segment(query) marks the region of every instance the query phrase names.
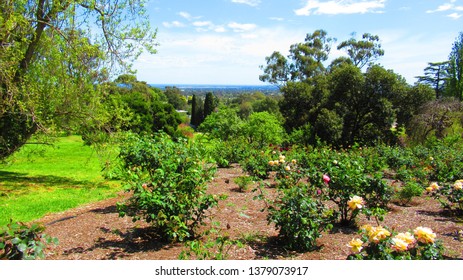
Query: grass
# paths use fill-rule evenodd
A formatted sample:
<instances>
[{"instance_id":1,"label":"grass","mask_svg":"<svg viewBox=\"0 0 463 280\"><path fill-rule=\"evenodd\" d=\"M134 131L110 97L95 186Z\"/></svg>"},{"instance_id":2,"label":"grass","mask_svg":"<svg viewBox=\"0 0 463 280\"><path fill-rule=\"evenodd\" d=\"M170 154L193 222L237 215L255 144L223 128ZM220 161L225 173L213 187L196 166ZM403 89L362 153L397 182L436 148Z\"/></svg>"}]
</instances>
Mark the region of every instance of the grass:
<instances>
[{"instance_id":1,"label":"grass","mask_svg":"<svg viewBox=\"0 0 463 280\"><path fill-rule=\"evenodd\" d=\"M49 213L60 212L88 203L114 197L121 189L118 182L105 180L101 175L101 165L95 152L89 146L85 146L79 136L60 137L53 145L26 145L9 159L6 163L0 164L0 209L0 226L7 224L10 220L28 222L38 219Z\"/></svg>"}]
</instances>

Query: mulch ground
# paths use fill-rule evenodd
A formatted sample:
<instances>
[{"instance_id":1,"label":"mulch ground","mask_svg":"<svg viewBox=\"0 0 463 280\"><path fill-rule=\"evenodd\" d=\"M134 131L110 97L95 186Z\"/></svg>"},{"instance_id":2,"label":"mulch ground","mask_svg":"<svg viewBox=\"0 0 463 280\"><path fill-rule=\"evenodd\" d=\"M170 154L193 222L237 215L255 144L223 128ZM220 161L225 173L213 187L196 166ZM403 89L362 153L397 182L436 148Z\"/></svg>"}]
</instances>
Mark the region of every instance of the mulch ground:
<instances>
[{"instance_id":1,"label":"mulch ground","mask_svg":"<svg viewBox=\"0 0 463 280\"><path fill-rule=\"evenodd\" d=\"M55 260L105 260L109 259L150 260L176 260L185 248L181 243L172 244L162 241L150 230L149 225L143 222L133 223L130 217L119 218L116 208L116 203L127 198L127 194L121 193L119 197L87 205L61 213L51 214L39 220L46 225L46 234L59 239L59 245L49 248L46 259ZM303 253L287 251L280 244L274 226L267 223L266 212L261 211L264 205L262 201L253 199L256 194L250 191L241 192L233 179L244 174L238 165L231 168L219 169L214 179L209 185L209 192L217 194L224 194L228 196L226 200L220 202L219 206L212 211L213 220L220 222L221 234L242 242L244 246L230 247L227 253L227 259L240 260L281 259L316 260L345 260L350 252L346 244L353 238L358 236L356 229L350 228L335 227L333 231L324 233L318 240L319 250ZM446 247L445 256L450 259L463 259L463 237L460 233L463 229L462 217L452 217L442 210L439 203L433 199L424 196L413 200L410 206L390 205L390 210L382 224L397 231L405 231L421 226L431 227ZM358 225L375 222L360 219Z\"/></svg>"}]
</instances>

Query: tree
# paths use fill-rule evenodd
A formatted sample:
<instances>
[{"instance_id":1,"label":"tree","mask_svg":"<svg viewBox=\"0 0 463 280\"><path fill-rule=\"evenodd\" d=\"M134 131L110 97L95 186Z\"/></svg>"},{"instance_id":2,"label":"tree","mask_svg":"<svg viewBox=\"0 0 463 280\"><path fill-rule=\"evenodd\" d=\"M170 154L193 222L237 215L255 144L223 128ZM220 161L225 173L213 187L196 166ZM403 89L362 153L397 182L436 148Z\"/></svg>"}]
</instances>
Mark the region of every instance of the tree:
<instances>
[{"instance_id":1,"label":"tree","mask_svg":"<svg viewBox=\"0 0 463 280\"><path fill-rule=\"evenodd\" d=\"M379 57L384 55L384 51L381 47L381 44L379 42L379 37L376 35L372 35L368 33L364 33L362 36L362 40L358 41L354 38L355 34L356 33L352 33L352 38L346 41L341 42L337 48L338 50L345 49L349 57L353 64L361 69L368 64L378 59Z\"/></svg>"},{"instance_id":2,"label":"tree","mask_svg":"<svg viewBox=\"0 0 463 280\"><path fill-rule=\"evenodd\" d=\"M266 58L267 66L265 67L260 67L265 73L259 77L262 82L269 82L273 84L284 84L290 81L304 81L312 78L320 74L324 73L325 69L323 62L327 60L331 47L331 43L336 40L327 36L327 32L323 30L316 30L311 34L307 34L304 42L291 45L290 48L288 57L286 58L278 52L274 52L271 56Z\"/></svg>"},{"instance_id":3,"label":"tree","mask_svg":"<svg viewBox=\"0 0 463 280\"><path fill-rule=\"evenodd\" d=\"M250 144L254 144L258 147L261 148L269 144L281 144L284 138L284 130L281 124L277 118L273 115L267 112L255 112L250 115L249 118L244 127L245 132Z\"/></svg>"},{"instance_id":4,"label":"tree","mask_svg":"<svg viewBox=\"0 0 463 280\"><path fill-rule=\"evenodd\" d=\"M244 123L238 116L235 110L225 107L220 107L217 111L212 113L207 117L204 120L198 128L200 132L208 133L211 137L219 139L226 141L243 135L243 127Z\"/></svg>"},{"instance_id":5,"label":"tree","mask_svg":"<svg viewBox=\"0 0 463 280\"><path fill-rule=\"evenodd\" d=\"M446 90L448 95L457 98L461 101L463 100L463 32L461 32L458 37L455 41L453 45L452 50L449 56L448 79L446 86Z\"/></svg>"},{"instance_id":6,"label":"tree","mask_svg":"<svg viewBox=\"0 0 463 280\"><path fill-rule=\"evenodd\" d=\"M161 90L150 86L145 82L141 81L137 81L135 76L126 74L120 76L112 83L105 84L108 88L108 93L102 101L103 108L103 116L81 125L79 133L81 133L87 142L92 143L92 138L100 139L102 133L105 134L123 131L129 131L140 134L151 134L162 130L172 136L176 136L177 128L181 122L181 118L172 105L166 101L167 99Z\"/></svg>"},{"instance_id":7,"label":"tree","mask_svg":"<svg viewBox=\"0 0 463 280\"><path fill-rule=\"evenodd\" d=\"M164 93L166 96L168 101L175 109L179 110L183 110L187 108L187 102L186 98L182 94L180 89L174 86L175 87L166 87Z\"/></svg>"},{"instance_id":8,"label":"tree","mask_svg":"<svg viewBox=\"0 0 463 280\"><path fill-rule=\"evenodd\" d=\"M461 121L462 103L454 98L450 98L448 99L435 100L427 103L420 107L418 113L412 118L410 132L412 138L416 141L422 142L430 136L434 136L438 139L442 139L447 135L446 130L452 126L457 119Z\"/></svg>"},{"instance_id":9,"label":"tree","mask_svg":"<svg viewBox=\"0 0 463 280\"><path fill-rule=\"evenodd\" d=\"M432 63L431 61L428 65L424 70L424 76L418 76L418 83L426 84L431 86L435 92L435 98L438 99L443 96L444 88L445 84L448 79L448 75L449 61L442 62L436 62Z\"/></svg>"},{"instance_id":10,"label":"tree","mask_svg":"<svg viewBox=\"0 0 463 280\"><path fill-rule=\"evenodd\" d=\"M212 92L208 92L206 95L204 102L204 118L205 118L211 114L215 109L215 105L214 96Z\"/></svg>"},{"instance_id":11,"label":"tree","mask_svg":"<svg viewBox=\"0 0 463 280\"><path fill-rule=\"evenodd\" d=\"M192 96L191 107L191 115L190 124L194 126L196 126L200 123L198 123L197 108L197 99L196 95L194 95Z\"/></svg>"},{"instance_id":12,"label":"tree","mask_svg":"<svg viewBox=\"0 0 463 280\"><path fill-rule=\"evenodd\" d=\"M151 29L144 5L146 0L96 0L92 1L84 0L6 0L0 2L0 131L10 131L0 135L0 157L6 157L18 149L37 131L49 132L52 127L56 130L74 128L94 117L98 109L102 88L99 84L113 74L130 69L130 62L145 50L154 53L156 32ZM11 129L11 124L15 124L15 129Z\"/></svg>"}]
</instances>

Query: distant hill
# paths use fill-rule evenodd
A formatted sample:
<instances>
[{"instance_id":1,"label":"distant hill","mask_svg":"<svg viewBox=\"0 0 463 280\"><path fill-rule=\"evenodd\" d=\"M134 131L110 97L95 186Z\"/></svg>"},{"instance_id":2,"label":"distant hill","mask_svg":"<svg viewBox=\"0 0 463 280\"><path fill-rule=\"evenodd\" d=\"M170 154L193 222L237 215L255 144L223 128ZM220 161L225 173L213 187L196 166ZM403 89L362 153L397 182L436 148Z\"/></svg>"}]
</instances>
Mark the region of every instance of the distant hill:
<instances>
[{"instance_id":1,"label":"distant hill","mask_svg":"<svg viewBox=\"0 0 463 280\"><path fill-rule=\"evenodd\" d=\"M201 85L179 84L150 84L150 86L164 90L167 87L176 87L180 89L184 95L192 95L194 94L200 96L204 95L208 92L213 92L215 95L220 96L233 95L249 93L261 92L267 95L280 94L278 87L273 85Z\"/></svg>"}]
</instances>

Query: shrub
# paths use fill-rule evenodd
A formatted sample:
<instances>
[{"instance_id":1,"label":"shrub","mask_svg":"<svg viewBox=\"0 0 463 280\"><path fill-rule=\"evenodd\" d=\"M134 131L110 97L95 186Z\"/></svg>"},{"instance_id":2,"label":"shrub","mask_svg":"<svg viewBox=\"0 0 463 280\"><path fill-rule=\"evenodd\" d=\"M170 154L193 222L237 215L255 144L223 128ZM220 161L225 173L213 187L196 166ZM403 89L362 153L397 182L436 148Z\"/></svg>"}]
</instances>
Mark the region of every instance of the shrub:
<instances>
[{"instance_id":1,"label":"shrub","mask_svg":"<svg viewBox=\"0 0 463 280\"><path fill-rule=\"evenodd\" d=\"M367 169L364 158L358 153L346 151L340 152L325 150L321 150L317 161L312 165L317 167L311 167L309 171L309 179L310 183L322 190L326 197L337 205L339 215L341 224L349 225L354 223L356 217L360 212L349 209L348 201L355 196L362 197L365 201L365 207L370 210L361 209L368 216L373 216L381 218L387 205L391 198L392 194L392 189L382 180L380 172L370 174Z\"/></svg>"},{"instance_id":2,"label":"shrub","mask_svg":"<svg viewBox=\"0 0 463 280\"><path fill-rule=\"evenodd\" d=\"M173 241L177 240L181 241L193 237L197 228L206 216L206 211L210 208L216 206L219 198L206 193L206 184L215 173L216 168L208 162L203 149L180 138L176 143L165 132L149 137L137 137L132 135L121 148L120 156L127 174L125 179L127 191L133 192L127 202L118 204L119 216L131 215L134 221L143 219L152 224L154 228L158 230L161 236Z\"/></svg>"},{"instance_id":3,"label":"shrub","mask_svg":"<svg viewBox=\"0 0 463 280\"><path fill-rule=\"evenodd\" d=\"M412 232L397 233L391 232L388 229L381 226L373 227L369 225L364 225L361 230L361 238L355 238L351 240L347 246L351 248L352 254L346 259L355 260L438 260L443 259L443 254L444 248L441 241L436 239L436 235L431 229L424 227L418 227Z\"/></svg>"},{"instance_id":4,"label":"shrub","mask_svg":"<svg viewBox=\"0 0 463 280\"><path fill-rule=\"evenodd\" d=\"M13 260L18 260L22 259L27 260L31 260L45 257L44 250L48 244L52 243L57 244L58 240L43 233L45 227L38 224L33 224L29 226L19 222L14 223L10 222L9 224L0 229L0 260L8 259Z\"/></svg>"},{"instance_id":5,"label":"shrub","mask_svg":"<svg viewBox=\"0 0 463 280\"><path fill-rule=\"evenodd\" d=\"M234 181L238 186L241 192L244 192L248 190L250 184L253 182L254 178L250 176L239 176L234 179Z\"/></svg>"},{"instance_id":6,"label":"shrub","mask_svg":"<svg viewBox=\"0 0 463 280\"><path fill-rule=\"evenodd\" d=\"M326 208L321 199L317 198L318 192L306 184L300 184L291 188L283 189L279 189L279 197L269 206L267 219L270 223L274 223L277 230L279 230L279 236L289 249L300 251L312 250L316 248L316 240L320 237L322 232L332 228L333 212Z\"/></svg>"},{"instance_id":7,"label":"shrub","mask_svg":"<svg viewBox=\"0 0 463 280\"><path fill-rule=\"evenodd\" d=\"M401 205L408 205L414 197L417 197L422 195L424 190L422 186L416 182L412 181L408 181L395 193L395 197Z\"/></svg>"},{"instance_id":8,"label":"shrub","mask_svg":"<svg viewBox=\"0 0 463 280\"><path fill-rule=\"evenodd\" d=\"M435 183L432 184L426 189L428 193L431 193L440 203L443 208L448 210L463 213L463 180L458 180L451 184L444 184L443 186L439 186Z\"/></svg>"}]
</instances>

